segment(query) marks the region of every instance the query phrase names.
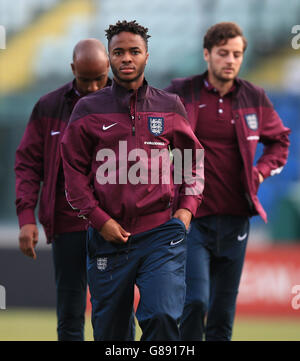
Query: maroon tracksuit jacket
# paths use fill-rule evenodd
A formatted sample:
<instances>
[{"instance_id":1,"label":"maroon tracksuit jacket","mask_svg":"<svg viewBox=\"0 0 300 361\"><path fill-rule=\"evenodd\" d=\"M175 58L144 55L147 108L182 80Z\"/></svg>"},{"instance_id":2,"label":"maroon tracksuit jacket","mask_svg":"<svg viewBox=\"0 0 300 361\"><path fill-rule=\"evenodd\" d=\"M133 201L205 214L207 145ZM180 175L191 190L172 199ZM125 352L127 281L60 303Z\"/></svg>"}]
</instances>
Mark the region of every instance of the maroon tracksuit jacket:
<instances>
[{"instance_id":1,"label":"maroon tracksuit jacket","mask_svg":"<svg viewBox=\"0 0 300 361\"><path fill-rule=\"evenodd\" d=\"M15 168L16 180L16 207L20 227L26 224L36 224L35 210L39 197L40 187L41 189L39 207L39 220L44 228L48 244L54 236L55 210L61 205L57 205L57 191L58 183L64 182L59 177L61 164L60 147L60 142L74 106L79 97L74 92L74 81L68 83L57 89L45 95L39 99L34 108L20 144L16 152ZM65 232L78 231L86 229L86 221L77 217L77 213L70 208L70 220L73 212L74 221L65 226ZM64 212L67 207L66 203L62 205Z\"/></svg>"},{"instance_id":2,"label":"maroon tracksuit jacket","mask_svg":"<svg viewBox=\"0 0 300 361\"><path fill-rule=\"evenodd\" d=\"M78 210L79 214L89 219L92 226L99 230L108 219L112 218L121 224L124 229L134 234L149 230L169 220L172 215L172 205L174 194L174 187L172 179L165 184L161 179L162 164L159 168L159 183L153 182L149 177L146 183L133 184L129 180L129 176L137 159L134 155L143 150L151 160L151 153L154 149L167 151L169 146L180 150L191 149L195 155L197 149L202 149L187 120L185 110L178 96L150 87L145 80L143 86L139 88L137 92L129 91L113 82L113 85L80 100L75 107L61 143L62 157L66 182L67 198L71 205ZM180 193L178 208L188 208L194 215L202 199L202 194L186 195L186 189L192 186L183 182ZM111 181L101 185L101 175L99 170L108 160L100 155L101 151L106 149L115 164L111 163ZM192 173L203 189L203 163L196 173L196 162L193 158ZM88 176L90 170L92 175L92 188ZM116 175L116 181L114 185L114 175ZM120 141L123 145L120 151ZM123 158L122 167L120 162Z\"/></svg>"},{"instance_id":3,"label":"maroon tracksuit jacket","mask_svg":"<svg viewBox=\"0 0 300 361\"><path fill-rule=\"evenodd\" d=\"M249 215L259 214L267 222L267 215L259 201L257 195L257 191L259 186L258 171L266 178L280 172L287 161L289 141L288 137L290 130L284 126L282 122L262 88L255 86L249 82L238 78L235 83L235 88L232 100L232 118L234 121L239 149L243 163L242 176L241 180L245 191L245 196L249 204ZM204 82L207 77L207 71L203 74L185 78L180 78L173 80L170 86L165 89L166 91L178 94L185 106L192 129L198 136L199 141L201 142L201 135L197 129L201 120L199 116L202 101L200 95ZM256 149L258 142L262 142L264 146L264 150L262 155L255 166L253 166ZM204 195L205 202L211 201L205 198L205 188Z\"/></svg>"}]
</instances>

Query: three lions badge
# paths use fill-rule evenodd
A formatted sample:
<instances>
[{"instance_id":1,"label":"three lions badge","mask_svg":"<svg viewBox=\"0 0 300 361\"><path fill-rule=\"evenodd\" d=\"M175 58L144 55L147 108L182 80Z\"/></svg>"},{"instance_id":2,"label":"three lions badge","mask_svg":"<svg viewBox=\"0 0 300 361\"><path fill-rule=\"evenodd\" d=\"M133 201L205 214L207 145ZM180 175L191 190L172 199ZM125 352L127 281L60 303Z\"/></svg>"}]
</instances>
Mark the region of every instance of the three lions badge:
<instances>
[{"instance_id":1,"label":"three lions badge","mask_svg":"<svg viewBox=\"0 0 300 361\"><path fill-rule=\"evenodd\" d=\"M247 114L244 116L246 121L249 128L250 129L254 131L256 131L258 128L258 119L256 114L254 113L250 114Z\"/></svg>"},{"instance_id":2,"label":"three lions badge","mask_svg":"<svg viewBox=\"0 0 300 361\"><path fill-rule=\"evenodd\" d=\"M153 135L157 136L162 134L164 130L164 118L162 117L155 117L149 116L148 119L148 126L149 130Z\"/></svg>"}]
</instances>

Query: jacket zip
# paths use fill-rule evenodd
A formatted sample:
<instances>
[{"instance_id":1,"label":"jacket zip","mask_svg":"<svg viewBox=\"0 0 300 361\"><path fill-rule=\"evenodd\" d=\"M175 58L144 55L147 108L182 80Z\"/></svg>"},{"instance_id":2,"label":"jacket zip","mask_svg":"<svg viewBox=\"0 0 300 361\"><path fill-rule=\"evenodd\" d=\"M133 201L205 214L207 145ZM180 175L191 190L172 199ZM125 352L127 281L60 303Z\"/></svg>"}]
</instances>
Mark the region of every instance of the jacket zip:
<instances>
[{"instance_id":1,"label":"jacket zip","mask_svg":"<svg viewBox=\"0 0 300 361\"><path fill-rule=\"evenodd\" d=\"M137 93L135 93L130 99L130 115L132 123L132 135L135 136L135 121L136 105L136 101Z\"/></svg>"},{"instance_id":2,"label":"jacket zip","mask_svg":"<svg viewBox=\"0 0 300 361\"><path fill-rule=\"evenodd\" d=\"M132 126L131 131L131 135L134 136L136 135L135 119L136 113L136 106L137 96L137 92L130 97L129 106L129 115L131 120ZM134 194L133 196L129 198L129 202L130 206L128 208L128 215L132 217L129 218L133 219L134 218L134 214L132 212L135 206L135 199ZM135 137L134 143L136 143L136 139Z\"/></svg>"}]
</instances>

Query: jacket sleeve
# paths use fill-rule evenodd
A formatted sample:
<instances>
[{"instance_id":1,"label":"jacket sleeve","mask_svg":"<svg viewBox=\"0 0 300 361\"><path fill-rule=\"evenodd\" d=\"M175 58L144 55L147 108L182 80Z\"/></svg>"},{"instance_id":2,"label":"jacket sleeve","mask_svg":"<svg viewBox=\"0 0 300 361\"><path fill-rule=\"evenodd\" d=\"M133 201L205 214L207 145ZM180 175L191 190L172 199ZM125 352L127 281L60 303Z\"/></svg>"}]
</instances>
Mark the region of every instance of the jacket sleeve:
<instances>
[{"instance_id":1,"label":"jacket sleeve","mask_svg":"<svg viewBox=\"0 0 300 361\"><path fill-rule=\"evenodd\" d=\"M16 195L16 209L18 217L19 225L21 227L26 224L35 224L36 222L34 211L38 200L40 186L43 179L43 136L41 118L42 118L39 101L35 106L33 110L29 121L19 146L17 148L15 160L15 171L16 181L15 185Z\"/></svg>"},{"instance_id":2,"label":"jacket sleeve","mask_svg":"<svg viewBox=\"0 0 300 361\"><path fill-rule=\"evenodd\" d=\"M285 127L282 121L265 93L263 92L261 125L260 134L260 142L262 142L264 146L262 156L258 160L256 166L259 172L266 178L280 173L287 161L288 155L288 148L290 144L289 137L290 129Z\"/></svg>"},{"instance_id":3,"label":"jacket sleeve","mask_svg":"<svg viewBox=\"0 0 300 361\"><path fill-rule=\"evenodd\" d=\"M61 153L63 164L65 178L66 196L69 203L73 209L78 211L79 216L88 219L93 227L100 230L104 223L111 218L106 212L99 207L99 203L94 195L90 177L95 140L92 133L90 125L92 123L88 115L78 118L78 112L82 114L83 106L80 101L74 109L67 128L64 133L61 144Z\"/></svg>"},{"instance_id":4,"label":"jacket sleeve","mask_svg":"<svg viewBox=\"0 0 300 361\"><path fill-rule=\"evenodd\" d=\"M173 79L168 87L164 88L165 91L173 94L177 94L179 97L183 105L185 106L185 100L184 93L182 88L182 84L180 81L180 79Z\"/></svg>"},{"instance_id":5,"label":"jacket sleeve","mask_svg":"<svg viewBox=\"0 0 300 361\"><path fill-rule=\"evenodd\" d=\"M204 149L193 132L191 127L188 121L185 109L178 96L176 94L177 104L177 108L173 125L173 149L174 175L174 183L180 184L178 190L178 199L177 208L188 208L195 217L197 209L200 205L202 200L202 195L204 187Z\"/></svg>"},{"instance_id":6,"label":"jacket sleeve","mask_svg":"<svg viewBox=\"0 0 300 361\"><path fill-rule=\"evenodd\" d=\"M174 83L174 79L172 82L171 80L171 83L168 87L164 88L165 91L171 93L177 93L176 88Z\"/></svg>"}]
</instances>

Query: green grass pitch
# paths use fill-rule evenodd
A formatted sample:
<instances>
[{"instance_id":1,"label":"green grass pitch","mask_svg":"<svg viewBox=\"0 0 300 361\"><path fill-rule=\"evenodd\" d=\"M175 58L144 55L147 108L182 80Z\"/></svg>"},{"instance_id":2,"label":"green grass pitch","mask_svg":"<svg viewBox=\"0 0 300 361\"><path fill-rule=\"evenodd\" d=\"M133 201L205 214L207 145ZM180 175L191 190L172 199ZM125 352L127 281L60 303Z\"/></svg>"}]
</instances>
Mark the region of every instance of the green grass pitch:
<instances>
[{"instance_id":1,"label":"green grass pitch","mask_svg":"<svg viewBox=\"0 0 300 361\"><path fill-rule=\"evenodd\" d=\"M0 310L0 341L56 341L56 317L55 310L16 309L8 309L4 310ZM233 334L233 341L300 341L300 318L293 319L289 318L270 318L255 317L247 318L237 317L235 322ZM93 340L91 323L89 313L86 317L85 338L88 341ZM137 340L141 335L139 327L137 327Z\"/></svg>"}]
</instances>

